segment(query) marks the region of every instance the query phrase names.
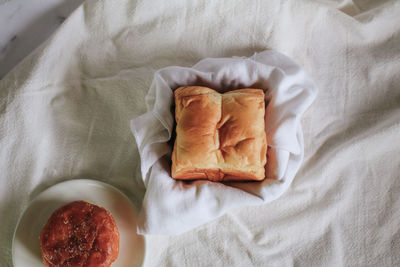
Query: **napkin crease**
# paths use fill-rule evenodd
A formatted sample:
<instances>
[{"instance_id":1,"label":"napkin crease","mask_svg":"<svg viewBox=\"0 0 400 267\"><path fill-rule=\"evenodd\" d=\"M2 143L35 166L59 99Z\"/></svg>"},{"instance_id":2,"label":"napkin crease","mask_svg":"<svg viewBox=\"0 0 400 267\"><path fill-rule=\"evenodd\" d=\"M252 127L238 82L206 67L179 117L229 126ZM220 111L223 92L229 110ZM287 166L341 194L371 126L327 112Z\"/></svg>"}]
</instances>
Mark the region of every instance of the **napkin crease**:
<instances>
[{"instance_id":1,"label":"napkin crease","mask_svg":"<svg viewBox=\"0 0 400 267\"><path fill-rule=\"evenodd\" d=\"M180 234L212 220L234 208L257 205L270 202L284 193L289 186L300 166L303 158L304 146L301 125L301 116L315 99L317 90L313 82L305 73L300 66L287 57L273 50L265 50L250 57L216 58L207 58L188 68L172 66L161 69L156 72L149 91L145 99L147 109L146 113L131 120L131 129L137 143L141 161L141 174L147 189L139 216L138 233L143 234L174 235ZM264 89L266 96L266 129L269 155L267 166L266 179L260 182L232 182L218 183L202 180L190 182L173 180L170 175L170 156L173 149L168 142L172 135L174 120L171 110L173 102L173 91L180 86L190 85L204 85L221 92L248 87Z\"/></svg>"}]
</instances>

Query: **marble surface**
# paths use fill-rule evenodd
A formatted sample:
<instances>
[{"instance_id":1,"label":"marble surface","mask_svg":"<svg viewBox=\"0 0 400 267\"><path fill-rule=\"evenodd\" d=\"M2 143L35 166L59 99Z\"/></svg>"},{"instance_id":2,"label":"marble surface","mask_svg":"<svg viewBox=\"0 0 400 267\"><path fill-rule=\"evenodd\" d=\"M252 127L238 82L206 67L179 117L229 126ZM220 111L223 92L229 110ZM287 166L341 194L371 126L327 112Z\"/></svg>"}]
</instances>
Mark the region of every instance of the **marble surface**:
<instances>
[{"instance_id":1,"label":"marble surface","mask_svg":"<svg viewBox=\"0 0 400 267\"><path fill-rule=\"evenodd\" d=\"M51 35L63 22L84 0L0 0L0 79L4 77L10 70L20 62Z\"/></svg>"}]
</instances>

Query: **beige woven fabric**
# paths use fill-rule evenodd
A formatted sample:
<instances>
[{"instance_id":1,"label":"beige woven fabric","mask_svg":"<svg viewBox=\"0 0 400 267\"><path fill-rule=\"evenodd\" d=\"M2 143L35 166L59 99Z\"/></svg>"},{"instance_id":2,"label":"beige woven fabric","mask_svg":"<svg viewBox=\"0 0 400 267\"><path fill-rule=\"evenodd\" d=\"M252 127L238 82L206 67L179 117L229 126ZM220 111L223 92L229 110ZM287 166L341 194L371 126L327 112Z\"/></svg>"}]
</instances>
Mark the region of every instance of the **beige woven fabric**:
<instances>
[{"instance_id":1,"label":"beige woven fabric","mask_svg":"<svg viewBox=\"0 0 400 267\"><path fill-rule=\"evenodd\" d=\"M19 217L30 200L47 187L65 179L90 178L105 181L120 188L139 206L144 190L139 178L140 172L137 148L129 128L129 120L145 112L144 100L155 70L171 65L190 66L206 57L250 56L255 52L271 48L287 55L302 65L320 89L317 98L302 119L305 144L305 159L289 190L277 200L257 207L237 209L220 218L181 235L172 237L150 236L145 239L144 266L400 266L400 141L400 42L400 1L160 1L122 1L89 1L75 11L53 36L0 82L0 266L10 266L12 235Z\"/></svg>"}]
</instances>

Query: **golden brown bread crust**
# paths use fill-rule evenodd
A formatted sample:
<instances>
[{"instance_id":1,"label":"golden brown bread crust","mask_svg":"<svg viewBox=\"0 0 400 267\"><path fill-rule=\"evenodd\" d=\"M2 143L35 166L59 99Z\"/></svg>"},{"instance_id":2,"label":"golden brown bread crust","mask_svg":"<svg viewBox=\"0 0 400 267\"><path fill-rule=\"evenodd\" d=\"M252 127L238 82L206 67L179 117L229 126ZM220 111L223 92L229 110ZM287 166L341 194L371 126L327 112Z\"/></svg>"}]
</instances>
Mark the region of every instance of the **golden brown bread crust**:
<instances>
[{"instance_id":1,"label":"golden brown bread crust","mask_svg":"<svg viewBox=\"0 0 400 267\"><path fill-rule=\"evenodd\" d=\"M53 213L40 233L40 241L42 252L42 258L45 266L52 267L61 266L65 267L72 266L97 266L108 267L117 258L119 250L119 233L115 221L109 212L105 209L84 201L74 201L58 209Z\"/></svg>"},{"instance_id":2,"label":"golden brown bread crust","mask_svg":"<svg viewBox=\"0 0 400 267\"><path fill-rule=\"evenodd\" d=\"M210 88L198 86L179 87L174 93L175 99L176 138L172 155L172 177L176 179L205 179L216 181L261 180L265 178L266 151L267 147L264 116L265 112L264 92L260 89L240 89L221 94Z\"/></svg>"}]
</instances>

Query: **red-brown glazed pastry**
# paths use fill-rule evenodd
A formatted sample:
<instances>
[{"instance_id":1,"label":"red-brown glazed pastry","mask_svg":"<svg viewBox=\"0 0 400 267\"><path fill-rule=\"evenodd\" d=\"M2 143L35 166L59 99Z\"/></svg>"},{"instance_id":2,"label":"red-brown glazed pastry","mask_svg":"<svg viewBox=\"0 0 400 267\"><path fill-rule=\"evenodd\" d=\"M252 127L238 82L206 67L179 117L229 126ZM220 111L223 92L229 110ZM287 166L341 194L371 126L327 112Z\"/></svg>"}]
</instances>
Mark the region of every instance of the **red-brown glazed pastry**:
<instances>
[{"instance_id":1,"label":"red-brown glazed pastry","mask_svg":"<svg viewBox=\"0 0 400 267\"><path fill-rule=\"evenodd\" d=\"M110 266L118 257L119 247L119 233L115 221L109 211L103 208L84 201L74 201L57 209L51 216L40 233L40 241L42 252L42 258L45 266L52 267L66 267L71 266L78 267L82 266L89 267L93 266L100 267Z\"/></svg>"}]
</instances>

